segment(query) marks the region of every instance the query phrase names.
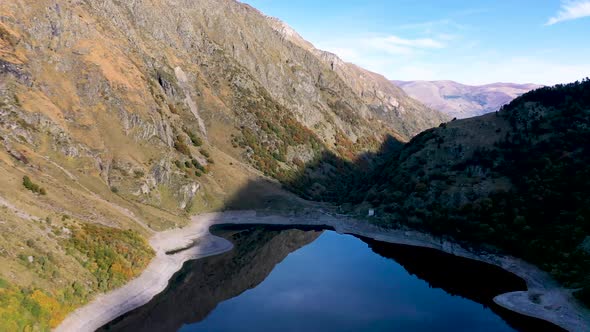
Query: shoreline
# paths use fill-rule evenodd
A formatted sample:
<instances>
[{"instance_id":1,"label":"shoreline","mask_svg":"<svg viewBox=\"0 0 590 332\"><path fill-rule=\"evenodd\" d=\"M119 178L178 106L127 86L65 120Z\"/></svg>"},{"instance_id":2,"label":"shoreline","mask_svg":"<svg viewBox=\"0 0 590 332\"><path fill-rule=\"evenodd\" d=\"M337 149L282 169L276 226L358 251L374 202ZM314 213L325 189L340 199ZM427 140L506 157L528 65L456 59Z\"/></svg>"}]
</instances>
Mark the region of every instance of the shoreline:
<instances>
[{"instance_id":1,"label":"shoreline","mask_svg":"<svg viewBox=\"0 0 590 332\"><path fill-rule=\"evenodd\" d=\"M122 287L105 294L100 295L89 303L69 314L66 318L55 330L59 332L80 331L94 331L116 318L145 304L167 287L169 280L187 261L223 253L230 250L233 246L229 241L212 235L209 231L210 226L219 224L301 225L332 227L336 232L358 235L385 242L436 249L453 255L476 260L498 266L524 279L528 290L497 295L493 301L506 309L528 316L548 321L569 331L582 332L590 332L590 312L578 304L569 291L559 286L547 273L532 265L514 257L474 253L457 244L415 231L383 229L369 223L348 218L339 218L324 214L315 213L307 215L281 215L252 211L231 211L219 213L211 213L193 216L189 225L183 228L157 233L148 241L156 252L156 256L144 271L137 277ZM165 253L189 247L171 256Z\"/></svg>"}]
</instances>

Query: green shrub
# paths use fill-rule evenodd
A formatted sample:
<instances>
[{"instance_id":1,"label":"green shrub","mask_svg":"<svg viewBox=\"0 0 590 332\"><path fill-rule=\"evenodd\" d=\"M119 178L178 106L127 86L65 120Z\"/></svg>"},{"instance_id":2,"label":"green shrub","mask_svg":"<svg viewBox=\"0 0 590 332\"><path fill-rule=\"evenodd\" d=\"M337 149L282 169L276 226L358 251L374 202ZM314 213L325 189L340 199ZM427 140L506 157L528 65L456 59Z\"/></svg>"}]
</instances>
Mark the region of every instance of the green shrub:
<instances>
[{"instance_id":1,"label":"green shrub","mask_svg":"<svg viewBox=\"0 0 590 332\"><path fill-rule=\"evenodd\" d=\"M60 289L50 292L36 288L20 287L0 278L0 331L49 331L61 323L66 316L70 312L77 306L87 302L88 296L98 287L102 292L120 286L137 275L146 267L154 253L145 240L138 233L94 225L85 225L80 228L74 228L71 238L62 243L69 254L74 255L85 268L89 270L96 279L95 285L87 285L75 282ZM51 261L51 256L47 257L36 257L36 261L44 265L46 260ZM27 256L21 254L21 259L27 261Z\"/></svg>"},{"instance_id":2,"label":"green shrub","mask_svg":"<svg viewBox=\"0 0 590 332\"><path fill-rule=\"evenodd\" d=\"M298 167L298 168L303 169L305 166L305 162L304 164L303 160L298 157L295 157L292 162L294 162L292 163Z\"/></svg>"},{"instance_id":3,"label":"green shrub","mask_svg":"<svg viewBox=\"0 0 590 332\"><path fill-rule=\"evenodd\" d=\"M210 152L205 149L201 149L200 152L204 157L209 158L210 158Z\"/></svg>"},{"instance_id":4,"label":"green shrub","mask_svg":"<svg viewBox=\"0 0 590 332\"><path fill-rule=\"evenodd\" d=\"M19 287L4 280L0 279L0 331L48 331L58 325L73 308L71 302L79 302L79 299L72 299L68 301L57 294L47 292L34 288Z\"/></svg>"},{"instance_id":5,"label":"green shrub","mask_svg":"<svg viewBox=\"0 0 590 332\"><path fill-rule=\"evenodd\" d=\"M30 178L28 176L24 176L23 179L23 186L27 189L35 193L42 195L46 195L46 190L38 185L32 182Z\"/></svg>"},{"instance_id":6,"label":"green shrub","mask_svg":"<svg viewBox=\"0 0 590 332\"><path fill-rule=\"evenodd\" d=\"M204 166L200 164L198 160L194 159L192 159L192 163L195 168L204 173L206 173L205 168Z\"/></svg>"},{"instance_id":7,"label":"green shrub","mask_svg":"<svg viewBox=\"0 0 590 332\"><path fill-rule=\"evenodd\" d=\"M199 147L200 145L201 147L203 143L201 138L196 135L196 134L191 131L186 131L186 132L190 139L193 145Z\"/></svg>"},{"instance_id":8,"label":"green shrub","mask_svg":"<svg viewBox=\"0 0 590 332\"><path fill-rule=\"evenodd\" d=\"M90 224L86 224L79 228L73 228L72 236L65 245L72 252L78 252L74 256L94 275L99 289L105 291L118 287L137 275L146 267L154 254L147 242L136 232L129 230L123 230Z\"/></svg>"},{"instance_id":9,"label":"green shrub","mask_svg":"<svg viewBox=\"0 0 590 332\"><path fill-rule=\"evenodd\" d=\"M189 147L186 144L182 138L183 137L177 136L174 142L174 148L179 152L185 155L189 156L191 155Z\"/></svg>"}]
</instances>

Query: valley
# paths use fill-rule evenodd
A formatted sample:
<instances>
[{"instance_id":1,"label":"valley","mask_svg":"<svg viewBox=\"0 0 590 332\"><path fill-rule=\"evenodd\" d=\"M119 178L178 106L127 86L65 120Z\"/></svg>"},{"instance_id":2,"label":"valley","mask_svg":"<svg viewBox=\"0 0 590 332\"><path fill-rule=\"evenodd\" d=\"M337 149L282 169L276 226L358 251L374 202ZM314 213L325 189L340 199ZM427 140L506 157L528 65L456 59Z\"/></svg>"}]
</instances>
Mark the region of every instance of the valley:
<instances>
[{"instance_id":1,"label":"valley","mask_svg":"<svg viewBox=\"0 0 590 332\"><path fill-rule=\"evenodd\" d=\"M266 212L246 211L206 214L193 217L189 227L160 234L152 240L152 245L162 256L167 251L183 247L197 239L202 239L202 244L165 258L176 261L176 270L160 267L159 282L147 281L152 279L155 271L146 272L130 284L74 312L57 330L62 331L79 330L92 331L125 313L146 304L152 297L166 288L168 281L185 261L217 254L232 248L224 244L228 241L209 234L209 227L216 225L239 225L308 226L331 229L342 234L352 234L384 242L436 249L457 256L475 260L498 266L525 279L528 291L511 293L495 297L494 301L500 305L509 308L515 303L522 309L522 314L547 320L568 330L584 330L589 323L586 309L577 304L570 294L551 281L551 277L537 268L516 258L486 253L473 249L467 249L459 244L427 234L408 229L388 230L357 220L317 213L315 209L303 214L280 215ZM211 241L220 241L219 245L210 245ZM155 289L146 288L145 285L154 285ZM512 302L514 294L518 302Z\"/></svg>"},{"instance_id":2,"label":"valley","mask_svg":"<svg viewBox=\"0 0 590 332\"><path fill-rule=\"evenodd\" d=\"M201 267L201 258L214 259L234 254L232 242L208 233L211 226L224 224L253 225L311 226L317 231L327 229L387 243L424 247L499 267L523 279L527 288L481 300L514 315L535 317L571 331L589 331L590 319L590 92L589 79L555 86L499 84L472 87L449 81L394 81L314 46L286 23L242 2L231 0L68 1L64 0L0 0L0 331L93 331L155 299L187 261ZM317 239L318 234L289 230L270 240L281 251L268 266L224 263L229 275L237 270L256 272L256 284L263 284L275 266ZM442 46L431 42L390 38L394 43ZM218 297L217 304L234 298L238 291Z\"/></svg>"}]
</instances>

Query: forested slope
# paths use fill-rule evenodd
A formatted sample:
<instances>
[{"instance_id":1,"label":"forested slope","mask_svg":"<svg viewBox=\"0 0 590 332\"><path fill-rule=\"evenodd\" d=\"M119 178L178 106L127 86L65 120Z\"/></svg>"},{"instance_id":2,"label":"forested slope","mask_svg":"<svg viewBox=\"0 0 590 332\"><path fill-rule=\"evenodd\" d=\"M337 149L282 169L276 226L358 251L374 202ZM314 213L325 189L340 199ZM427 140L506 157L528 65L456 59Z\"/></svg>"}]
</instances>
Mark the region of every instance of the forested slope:
<instances>
[{"instance_id":1,"label":"forested slope","mask_svg":"<svg viewBox=\"0 0 590 332\"><path fill-rule=\"evenodd\" d=\"M384 166L370 176L346 200L358 203L364 202L378 208L379 222L387 226L407 225L474 243L485 244L536 263L566 285L573 288L585 287L577 294L589 304L590 282L590 165L590 81L586 79L582 82L543 88L527 93L495 113L476 118L451 122L418 135L398 153L389 158Z\"/></svg>"}]
</instances>

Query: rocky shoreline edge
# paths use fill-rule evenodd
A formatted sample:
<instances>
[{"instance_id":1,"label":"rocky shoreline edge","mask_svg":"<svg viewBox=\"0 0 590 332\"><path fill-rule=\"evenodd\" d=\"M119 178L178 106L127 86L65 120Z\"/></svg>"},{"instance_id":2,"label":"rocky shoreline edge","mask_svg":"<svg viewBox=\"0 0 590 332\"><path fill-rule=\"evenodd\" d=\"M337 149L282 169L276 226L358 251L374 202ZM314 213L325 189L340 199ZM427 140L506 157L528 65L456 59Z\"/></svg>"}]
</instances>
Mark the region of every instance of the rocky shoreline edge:
<instances>
[{"instance_id":1,"label":"rocky shoreline edge","mask_svg":"<svg viewBox=\"0 0 590 332\"><path fill-rule=\"evenodd\" d=\"M416 231L384 229L363 221L317 213L290 216L257 211L232 211L230 212L211 213L194 216L188 226L155 234L150 240L150 244L156 252L156 256L141 275L120 288L99 296L88 304L72 312L54 331L61 332L75 332L94 331L116 318L145 304L167 287L169 280L187 261L223 253L232 249L232 244L226 240L210 234L209 227L218 224L234 224L305 225L332 227L336 232L353 234L385 242L437 249L450 254L480 261L498 266L526 280L528 290L497 295L494 300L498 305L521 314L545 320L572 332L590 332L590 311L578 304L569 290L562 288L546 273L532 265L514 257L476 253L457 244ZM173 255L166 254L174 251L178 252ZM179 251L182 247L188 249Z\"/></svg>"}]
</instances>

